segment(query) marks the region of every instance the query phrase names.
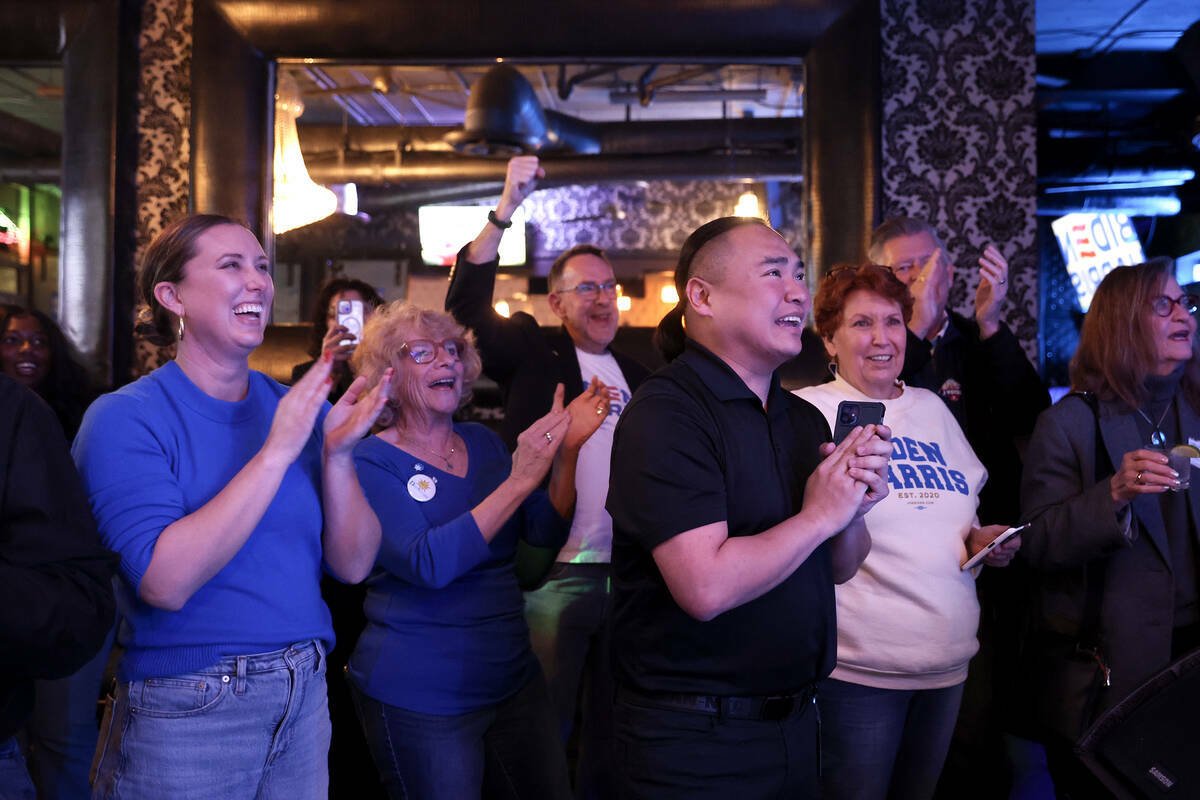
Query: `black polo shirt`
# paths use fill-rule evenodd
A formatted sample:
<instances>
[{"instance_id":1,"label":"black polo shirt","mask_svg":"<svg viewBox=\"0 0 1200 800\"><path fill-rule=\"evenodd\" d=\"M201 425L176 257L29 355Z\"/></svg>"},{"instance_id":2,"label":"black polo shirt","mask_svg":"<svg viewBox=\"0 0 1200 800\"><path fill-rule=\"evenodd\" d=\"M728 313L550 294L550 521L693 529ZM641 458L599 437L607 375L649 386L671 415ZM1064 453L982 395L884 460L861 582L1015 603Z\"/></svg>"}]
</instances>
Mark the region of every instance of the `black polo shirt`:
<instances>
[{"instance_id":1,"label":"black polo shirt","mask_svg":"<svg viewBox=\"0 0 1200 800\"><path fill-rule=\"evenodd\" d=\"M810 404L784 391L773 375L766 409L738 375L710 351L689 340L684 353L644 382L625 409L615 429L607 507L613 519L613 662L618 681L643 691L720 695L774 695L794 692L832 672L836 654L836 630L831 558L828 543L821 545L791 576L762 596L704 623L690 616L675 603L651 554L653 548L682 532L725 520L730 536L750 536L770 528L800 510L806 479L820 461L819 445L831 438L824 416Z\"/></svg>"}]
</instances>

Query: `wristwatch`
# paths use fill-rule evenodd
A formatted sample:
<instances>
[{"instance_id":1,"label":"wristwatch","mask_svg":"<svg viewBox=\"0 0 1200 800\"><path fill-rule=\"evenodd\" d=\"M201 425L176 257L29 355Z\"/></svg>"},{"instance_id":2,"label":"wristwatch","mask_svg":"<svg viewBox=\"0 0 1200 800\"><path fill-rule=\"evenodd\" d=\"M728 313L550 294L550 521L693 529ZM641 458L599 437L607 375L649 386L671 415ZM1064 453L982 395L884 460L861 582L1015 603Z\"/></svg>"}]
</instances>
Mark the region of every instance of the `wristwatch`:
<instances>
[{"instance_id":1,"label":"wristwatch","mask_svg":"<svg viewBox=\"0 0 1200 800\"><path fill-rule=\"evenodd\" d=\"M487 217L489 222L502 230L510 228L513 224L511 220L502 220L497 217L494 210L489 210Z\"/></svg>"}]
</instances>

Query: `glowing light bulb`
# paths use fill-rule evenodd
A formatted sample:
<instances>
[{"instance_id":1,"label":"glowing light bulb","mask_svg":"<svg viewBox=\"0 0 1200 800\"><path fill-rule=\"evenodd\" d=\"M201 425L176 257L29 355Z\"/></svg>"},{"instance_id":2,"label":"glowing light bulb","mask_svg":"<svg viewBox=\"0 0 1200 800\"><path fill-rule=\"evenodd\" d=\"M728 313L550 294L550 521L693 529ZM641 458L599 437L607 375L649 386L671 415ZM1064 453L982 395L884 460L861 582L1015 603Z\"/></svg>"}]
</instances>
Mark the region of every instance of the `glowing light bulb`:
<instances>
[{"instance_id":1,"label":"glowing light bulb","mask_svg":"<svg viewBox=\"0 0 1200 800\"><path fill-rule=\"evenodd\" d=\"M631 297L621 295L617 299L617 307L619 311L624 312L630 311L632 306Z\"/></svg>"},{"instance_id":2,"label":"glowing light bulb","mask_svg":"<svg viewBox=\"0 0 1200 800\"><path fill-rule=\"evenodd\" d=\"M756 194L752 192L745 192L739 198L736 204L733 212L734 216L747 217L756 217L760 216L758 199Z\"/></svg>"},{"instance_id":3,"label":"glowing light bulb","mask_svg":"<svg viewBox=\"0 0 1200 800\"><path fill-rule=\"evenodd\" d=\"M499 300L494 305L494 311L501 316L507 318L511 316L511 310L508 302L504 300Z\"/></svg>"},{"instance_id":4,"label":"glowing light bulb","mask_svg":"<svg viewBox=\"0 0 1200 800\"><path fill-rule=\"evenodd\" d=\"M678 293L674 285L665 285L660 292L660 298L663 303L672 305L678 303L679 299Z\"/></svg>"}]
</instances>

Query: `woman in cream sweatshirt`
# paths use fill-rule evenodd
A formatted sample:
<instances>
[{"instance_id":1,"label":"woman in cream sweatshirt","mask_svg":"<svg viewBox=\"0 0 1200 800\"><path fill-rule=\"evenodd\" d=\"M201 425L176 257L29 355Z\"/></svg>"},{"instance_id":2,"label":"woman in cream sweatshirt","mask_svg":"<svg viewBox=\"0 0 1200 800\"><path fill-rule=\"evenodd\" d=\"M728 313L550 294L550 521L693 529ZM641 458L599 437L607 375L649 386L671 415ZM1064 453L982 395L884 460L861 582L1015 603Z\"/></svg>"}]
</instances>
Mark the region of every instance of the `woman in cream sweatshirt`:
<instances>
[{"instance_id":1,"label":"woman in cream sweatshirt","mask_svg":"<svg viewBox=\"0 0 1200 800\"><path fill-rule=\"evenodd\" d=\"M839 662L819 693L823 724L823 791L828 798L929 798L933 793L950 742L969 662L976 651L979 611L972 574L959 566L1004 530L1004 526L977 527L978 492L988 476L951 413L934 393L899 383L912 301L907 288L884 267L867 265L834 269L819 287L814 308L816 327L837 367L835 381L796 392L823 412L833 429L840 401L882 402L894 445L889 468L889 494L865 518L873 540L870 553L854 578L836 588ZM986 563L1000 566L1008 562L1019 545L1019 537L993 551Z\"/></svg>"}]
</instances>

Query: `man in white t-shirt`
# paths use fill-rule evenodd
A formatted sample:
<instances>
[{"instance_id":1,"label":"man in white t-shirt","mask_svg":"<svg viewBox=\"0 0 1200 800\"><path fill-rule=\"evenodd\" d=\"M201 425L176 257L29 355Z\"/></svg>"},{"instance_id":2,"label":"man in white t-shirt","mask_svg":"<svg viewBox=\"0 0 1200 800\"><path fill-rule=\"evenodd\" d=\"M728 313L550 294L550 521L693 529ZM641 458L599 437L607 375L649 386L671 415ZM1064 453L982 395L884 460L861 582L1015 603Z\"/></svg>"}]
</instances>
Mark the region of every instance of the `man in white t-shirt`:
<instances>
[{"instance_id":1,"label":"man in white t-shirt","mask_svg":"<svg viewBox=\"0 0 1200 800\"><path fill-rule=\"evenodd\" d=\"M609 349L619 322L614 271L601 249L584 243L558 256L549 272L549 305L563 323L562 331L545 332L529 314L518 313L507 319L494 312L492 301L500 241L514 213L544 175L535 156L510 159L501 199L480 234L458 254L446 300L446 310L476 334L485 372L503 388L505 413L499 434L514 449L517 435L549 410L556 384L563 383L568 403L595 377L611 388L609 417L581 448L576 475L577 499L570 535L541 587L526 594L526 611L533 647L543 665L565 744L575 717L579 685L584 684L579 760L575 782L577 798L611 798L610 712L613 696L608 659L607 628L612 521L605 507L613 429L628 400L649 371L635 360Z\"/></svg>"}]
</instances>

